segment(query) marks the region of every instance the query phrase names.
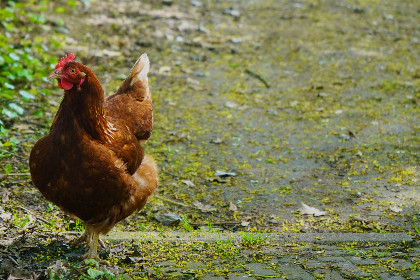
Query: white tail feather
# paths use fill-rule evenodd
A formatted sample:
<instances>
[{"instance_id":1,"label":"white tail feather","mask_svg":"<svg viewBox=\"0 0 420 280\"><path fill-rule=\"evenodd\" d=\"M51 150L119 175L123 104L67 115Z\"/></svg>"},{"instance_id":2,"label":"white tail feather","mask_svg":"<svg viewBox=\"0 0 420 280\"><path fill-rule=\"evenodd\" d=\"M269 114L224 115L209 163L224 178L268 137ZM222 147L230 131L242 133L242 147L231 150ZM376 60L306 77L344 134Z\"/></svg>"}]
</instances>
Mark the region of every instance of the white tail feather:
<instances>
[{"instance_id":1,"label":"white tail feather","mask_svg":"<svg viewBox=\"0 0 420 280\"><path fill-rule=\"evenodd\" d=\"M133 68L130 75L131 77L131 81L130 85L132 86L135 82L140 81L141 81L144 86L146 87L147 93L145 99L148 99L150 94L149 91L148 83L148 79L147 75L149 71L150 67L150 62L146 53L143 53L138 59L133 67Z\"/></svg>"}]
</instances>

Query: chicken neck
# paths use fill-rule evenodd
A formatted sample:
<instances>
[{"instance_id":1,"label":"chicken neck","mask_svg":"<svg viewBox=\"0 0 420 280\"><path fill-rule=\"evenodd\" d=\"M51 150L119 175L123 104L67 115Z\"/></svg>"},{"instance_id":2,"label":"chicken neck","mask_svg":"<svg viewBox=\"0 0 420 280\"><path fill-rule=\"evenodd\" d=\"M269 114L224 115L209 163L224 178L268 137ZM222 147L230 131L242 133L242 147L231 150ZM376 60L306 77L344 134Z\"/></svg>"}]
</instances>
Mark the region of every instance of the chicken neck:
<instances>
[{"instance_id":1,"label":"chicken neck","mask_svg":"<svg viewBox=\"0 0 420 280\"><path fill-rule=\"evenodd\" d=\"M88 75L80 90L73 86L73 88L65 91L65 95L51 127L51 132L55 129L70 131L74 131L77 133L83 131L94 139L109 143L112 139L112 134L115 130L113 124L108 121L104 112L104 93L101 85L95 74L88 68L85 65L83 71Z\"/></svg>"}]
</instances>

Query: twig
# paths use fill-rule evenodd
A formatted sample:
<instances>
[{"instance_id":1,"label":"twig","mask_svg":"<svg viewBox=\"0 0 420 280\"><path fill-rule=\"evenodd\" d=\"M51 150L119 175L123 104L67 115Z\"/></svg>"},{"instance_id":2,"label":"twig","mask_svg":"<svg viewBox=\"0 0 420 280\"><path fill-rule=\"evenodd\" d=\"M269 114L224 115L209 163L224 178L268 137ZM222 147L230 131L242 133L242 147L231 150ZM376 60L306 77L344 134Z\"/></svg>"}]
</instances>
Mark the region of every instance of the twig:
<instances>
[{"instance_id":1,"label":"twig","mask_svg":"<svg viewBox=\"0 0 420 280\"><path fill-rule=\"evenodd\" d=\"M17 267L19 264L16 260L9 255L6 257L13 262Z\"/></svg>"},{"instance_id":2,"label":"twig","mask_svg":"<svg viewBox=\"0 0 420 280\"><path fill-rule=\"evenodd\" d=\"M248 69L246 69L245 72L250 75L256 78L262 82L265 86L267 88L271 87L270 86L267 81L258 74L257 74L252 71Z\"/></svg>"},{"instance_id":3,"label":"twig","mask_svg":"<svg viewBox=\"0 0 420 280\"><path fill-rule=\"evenodd\" d=\"M0 174L0 182L4 181L5 180L10 176L30 176L30 173L11 173L7 174Z\"/></svg>"},{"instance_id":4,"label":"twig","mask_svg":"<svg viewBox=\"0 0 420 280\"><path fill-rule=\"evenodd\" d=\"M32 214L35 213L31 210L22 206L18 205L16 207L21 209L28 213L28 214Z\"/></svg>"},{"instance_id":5,"label":"twig","mask_svg":"<svg viewBox=\"0 0 420 280\"><path fill-rule=\"evenodd\" d=\"M3 176L7 176L5 177L10 176L30 176L30 173L11 173L7 174L0 174L0 178L2 178Z\"/></svg>"},{"instance_id":6,"label":"twig","mask_svg":"<svg viewBox=\"0 0 420 280\"><path fill-rule=\"evenodd\" d=\"M68 266L68 268L72 269L81 276L83 276L83 278L84 278L88 275L81 270L75 266L70 263L66 262L65 263L64 261L63 266L67 264Z\"/></svg>"},{"instance_id":7,"label":"twig","mask_svg":"<svg viewBox=\"0 0 420 280\"><path fill-rule=\"evenodd\" d=\"M50 223L46 220L40 215L39 215L35 212L22 206L19 205L17 206L16 207L21 209L25 211L29 214L35 215L37 219L45 223L49 224Z\"/></svg>"},{"instance_id":8,"label":"twig","mask_svg":"<svg viewBox=\"0 0 420 280\"><path fill-rule=\"evenodd\" d=\"M28 180L20 180L10 181L6 181L10 184L21 184L30 182L30 179L26 179Z\"/></svg>"},{"instance_id":9,"label":"twig","mask_svg":"<svg viewBox=\"0 0 420 280\"><path fill-rule=\"evenodd\" d=\"M219 222L211 222L211 225L216 226L231 226L240 225L241 223L242 222L228 221L221 221ZM197 226L208 225L208 223L189 223L193 226Z\"/></svg>"},{"instance_id":10,"label":"twig","mask_svg":"<svg viewBox=\"0 0 420 280\"><path fill-rule=\"evenodd\" d=\"M173 200L162 196L156 195L155 196L155 197L164 201L177 205L185 207L196 208L193 206L189 205Z\"/></svg>"}]
</instances>

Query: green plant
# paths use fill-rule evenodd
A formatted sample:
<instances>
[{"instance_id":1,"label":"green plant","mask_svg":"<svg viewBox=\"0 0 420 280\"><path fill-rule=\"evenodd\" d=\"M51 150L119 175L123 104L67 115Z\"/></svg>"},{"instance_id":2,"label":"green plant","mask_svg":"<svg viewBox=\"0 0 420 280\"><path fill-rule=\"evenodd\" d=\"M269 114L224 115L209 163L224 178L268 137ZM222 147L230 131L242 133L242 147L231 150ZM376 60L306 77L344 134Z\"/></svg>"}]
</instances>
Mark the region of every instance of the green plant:
<instances>
[{"instance_id":1,"label":"green plant","mask_svg":"<svg viewBox=\"0 0 420 280\"><path fill-rule=\"evenodd\" d=\"M213 228L213 223L212 225L211 221L207 222L206 224L208 227L208 232L211 233L216 232Z\"/></svg>"},{"instance_id":2,"label":"green plant","mask_svg":"<svg viewBox=\"0 0 420 280\"><path fill-rule=\"evenodd\" d=\"M9 137L9 130L5 128L1 125L1 119L0 122L0 158L10 157L13 153L17 152L18 148L17 147L20 142L17 138L13 137Z\"/></svg>"},{"instance_id":3,"label":"green plant","mask_svg":"<svg viewBox=\"0 0 420 280\"><path fill-rule=\"evenodd\" d=\"M184 216L183 218L182 216L182 222L183 228L189 232L193 232L194 230L193 226L191 226L191 225Z\"/></svg>"},{"instance_id":4,"label":"green plant","mask_svg":"<svg viewBox=\"0 0 420 280\"><path fill-rule=\"evenodd\" d=\"M6 164L3 168L4 171L6 176L10 174L12 170L12 165L8 163L9 164Z\"/></svg>"},{"instance_id":5,"label":"green plant","mask_svg":"<svg viewBox=\"0 0 420 280\"><path fill-rule=\"evenodd\" d=\"M10 136L9 128L12 123L19 121L18 117L25 115L28 106L27 103L32 101L38 97L51 94L48 90L37 90L36 87L46 80L52 64L56 63L56 58L51 51L51 47L57 48L61 46L60 39L63 35L58 35L52 32L48 38L41 35L47 21L42 15L50 0L45 0L39 1L29 0L27 1L4 1L4 4L0 6L0 158L10 157L18 152L19 140ZM33 114L39 117L43 115L43 110L38 110Z\"/></svg>"},{"instance_id":6,"label":"green plant","mask_svg":"<svg viewBox=\"0 0 420 280\"><path fill-rule=\"evenodd\" d=\"M270 234L265 235L265 236L261 233L256 234L250 233L243 235L242 243L246 246L251 246L260 245L266 242L267 240L270 236Z\"/></svg>"},{"instance_id":7,"label":"green plant","mask_svg":"<svg viewBox=\"0 0 420 280\"><path fill-rule=\"evenodd\" d=\"M26 227L24 226L30 222L30 219L28 215L21 216L15 211L13 211L13 220L10 222L17 227L21 228Z\"/></svg>"},{"instance_id":8,"label":"green plant","mask_svg":"<svg viewBox=\"0 0 420 280\"><path fill-rule=\"evenodd\" d=\"M24 114L23 103L35 98L36 91L29 88L30 83L36 83L47 75L49 64L53 61L48 52L48 48L42 44L43 40L42 38L23 39L19 40L19 44L14 44L16 37L21 37L21 34L31 33L34 34L33 29L41 28L41 25L45 23L45 19L41 15L25 11L30 5L30 3L16 3L12 1L8 1L8 5L0 9L1 24L0 29L2 32L0 34L0 84L1 110L0 114L4 117L12 119ZM32 24L24 24L28 22Z\"/></svg>"},{"instance_id":9,"label":"green plant","mask_svg":"<svg viewBox=\"0 0 420 280\"><path fill-rule=\"evenodd\" d=\"M227 240L222 240L221 236L220 235L220 231L218 231L218 237L215 242L215 246L216 250L219 255L227 257L231 257L236 255L239 253L240 249L239 247L235 245L233 241L228 236Z\"/></svg>"},{"instance_id":10,"label":"green plant","mask_svg":"<svg viewBox=\"0 0 420 280\"><path fill-rule=\"evenodd\" d=\"M413 218L413 222L412 224L413 228L417 234L419 238L420 236L420 229L416 224L417 218L415 217Z\"/></svg>"},{"instance_id":11,"label":"green plant","mask_svg":"<svg viewBox=\"0 0 420 280\"><path fill-rule=\"evenodd\" d=\"M71 220L65 220L64 222L66 230L71 231L80 231L80 232L84 231L85 227L83 223L80 220L76 219L75 221Z\"/></svg>"}]
</instances>

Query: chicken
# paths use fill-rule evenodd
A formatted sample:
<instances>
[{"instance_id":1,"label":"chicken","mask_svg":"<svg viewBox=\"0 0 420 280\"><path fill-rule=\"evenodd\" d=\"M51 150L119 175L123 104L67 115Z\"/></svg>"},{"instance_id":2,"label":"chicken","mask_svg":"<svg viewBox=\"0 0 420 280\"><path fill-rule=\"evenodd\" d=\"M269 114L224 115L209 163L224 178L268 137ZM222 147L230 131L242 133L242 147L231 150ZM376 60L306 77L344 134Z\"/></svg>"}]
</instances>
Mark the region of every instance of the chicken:
<instances>
[{"instance_id":1,"label":"chicken","mask_svg":"<svg viewBox=\"0 0 420 280\"><path fill-rule=\"evenodd\" d=\"M129 75L115 94L105 99L103 89L98 79L92 70L81 63L74 60L75 56L70 53L63 57L49 76L50 79L57 79L58 86L64 90L64 96L49 132L36 143L31 152L29 162L32 181L46 199L60 207L64 212L83 221L86 230L83 236L87 237L88 251L84 256L85 259L98 259L97 248L100 234L105 234L117 223L143 207L148 199L156 190L158 183L158 172L156 163L150 155L145 155L141 145L150 137L153 127L152 101L148 83L149 60L146 54L140 56Z\"/></svg>"}]
</instances>

